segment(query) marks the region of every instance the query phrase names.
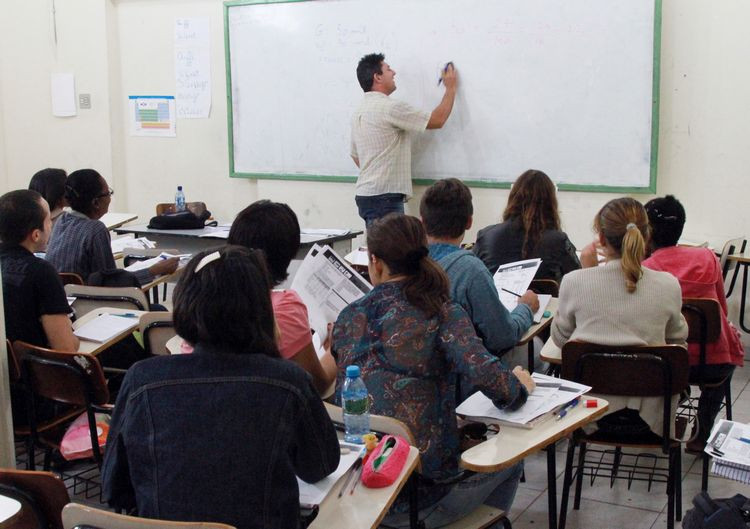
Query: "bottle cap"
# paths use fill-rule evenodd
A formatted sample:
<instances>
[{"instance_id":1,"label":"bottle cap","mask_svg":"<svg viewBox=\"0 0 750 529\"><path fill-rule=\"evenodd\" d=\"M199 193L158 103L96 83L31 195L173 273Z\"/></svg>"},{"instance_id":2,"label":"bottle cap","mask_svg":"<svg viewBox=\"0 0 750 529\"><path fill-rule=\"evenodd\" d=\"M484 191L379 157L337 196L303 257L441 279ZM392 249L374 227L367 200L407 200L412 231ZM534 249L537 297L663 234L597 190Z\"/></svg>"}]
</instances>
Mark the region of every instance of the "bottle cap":
<instances>
[{"instance_id":1,"label":"bottle cap","mask_svg":"<svg viewBox=\"0 0 750 529\"><path fill-rule=\"evenodd\" d=\"M353 365L351 365L346 367L346 376L350 378L355 378L360 376L360 370L359 366Z\"/></svg>"},{"instance_id":2,"label":"bottle cap","mask_svg":"<svg viewBox=\"0 0 750 529\"><path fill-rule=\"evenodd\" d=\"M180 185L181 186L177 186L178 191L182 191L182 186Z\"/></svg>"}]
</instances>

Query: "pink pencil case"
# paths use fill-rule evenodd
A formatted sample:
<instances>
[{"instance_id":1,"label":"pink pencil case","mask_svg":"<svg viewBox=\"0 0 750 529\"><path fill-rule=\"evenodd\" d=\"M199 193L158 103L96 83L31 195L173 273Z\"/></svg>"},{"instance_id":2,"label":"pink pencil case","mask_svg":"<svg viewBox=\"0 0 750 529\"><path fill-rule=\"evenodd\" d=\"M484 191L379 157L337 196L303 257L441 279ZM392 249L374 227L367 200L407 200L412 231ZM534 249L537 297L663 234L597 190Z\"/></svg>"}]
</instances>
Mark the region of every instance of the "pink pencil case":
<instances>
[{"instance_id":1,"label":"pink pencil case","mask_svg":"<svg viewBox=\"0 0 750 529\"><path fill-rule=\"evenodd\" d=\"M370 488L380 488L389 486L398 478L405 463L409 452L409 444L403 437L390 435L385 435L364 464L362 475L362 484Z\"/></svg>"}]
</instances>

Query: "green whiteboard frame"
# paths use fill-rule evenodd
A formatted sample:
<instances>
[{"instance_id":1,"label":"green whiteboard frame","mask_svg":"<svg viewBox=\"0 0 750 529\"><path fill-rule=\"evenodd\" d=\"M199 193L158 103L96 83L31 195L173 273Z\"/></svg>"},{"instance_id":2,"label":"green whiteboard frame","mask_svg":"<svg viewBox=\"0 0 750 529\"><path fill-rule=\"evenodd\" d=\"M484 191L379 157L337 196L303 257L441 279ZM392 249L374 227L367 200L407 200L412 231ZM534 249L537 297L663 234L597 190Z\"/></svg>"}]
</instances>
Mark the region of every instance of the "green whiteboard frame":
<instances>
[{"instance_id":1,"label":"green whiteboard frame","mask_svg":"<svg viewBox=\"0 0 750 529\"><path fill-rule=\"evenodd\" d=\"M649 186L644 187L568 184L559 184L558 189L562 191L575 191L638 194L656 194L656 185L659 145L660 76L661 33L662 15L662 0L654 0L654 24L653 57L651 142ZM315 0L226 0L224 4L224 34L227 104L229 171L231 178L308 181L347 183L355 183L358 176L345 176L323 175L263 173L247 173L235 171L234 155L233 113L230 51L229 44L229 9L236 6L260 4L305 2ZM487 188L510 189L512 182L500 182L481 180L461 180L469 186L476 188ZM435 179L413 178L413 184L429 186L434 183Z\"/></svg>"}]
</instances>

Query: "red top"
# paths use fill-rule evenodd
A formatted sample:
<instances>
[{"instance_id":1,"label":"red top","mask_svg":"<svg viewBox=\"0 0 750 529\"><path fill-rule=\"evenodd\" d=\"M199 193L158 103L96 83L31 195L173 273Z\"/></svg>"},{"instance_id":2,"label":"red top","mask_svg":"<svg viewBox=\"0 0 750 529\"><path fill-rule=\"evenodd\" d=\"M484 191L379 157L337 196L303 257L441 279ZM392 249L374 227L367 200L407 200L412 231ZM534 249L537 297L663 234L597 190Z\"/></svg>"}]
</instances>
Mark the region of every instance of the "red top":
<instances>
[{"instance_id":1,"label":"red top","mask_svg":"<svg viewBox=\"0 0 750 529\"><path fill-rule=\"evenodd\" d=\"M649 269L669 272L677 278L681 286L683 298L707 298L717 300L721 307L721 333L717 342L706 344L706 364L733 364L742 367L744 353L738 332L727 318L727 305L724 290L724 282L718 260L712 251L705 248L674 246L657 250L641 264ZM690 343L688 347L690 365L699 364L699 343Z\"/></svg>"}]
</instances>

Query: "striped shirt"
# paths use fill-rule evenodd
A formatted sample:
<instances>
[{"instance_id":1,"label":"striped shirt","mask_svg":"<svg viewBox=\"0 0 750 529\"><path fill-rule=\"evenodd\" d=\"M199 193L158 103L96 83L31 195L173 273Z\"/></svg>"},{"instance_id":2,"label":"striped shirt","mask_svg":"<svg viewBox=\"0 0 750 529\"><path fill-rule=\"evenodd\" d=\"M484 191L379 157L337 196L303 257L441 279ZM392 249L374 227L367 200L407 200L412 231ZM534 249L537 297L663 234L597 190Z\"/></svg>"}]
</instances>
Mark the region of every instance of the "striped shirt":
<instances>
[{"instance_id":1,"label":"striped shirt","mask_svg":"<svg viewBox=\"0 0 750 529\"><path fill-rule=\"evenodd\" d=\"M406 103L395 100L380 92L367 92L352 119L351 138L351 155L359 160L360 173L356 186L356 194L360 196L371 196L389 193L401 193L409 197L412 193L411 170L411 138L409 132L420 132L425 130L430 118L430 113L418 110Z\"/></svg>"},{"instance_id":2,"label":"striped shirt","mask_svg":"<svg viewBox=\"0 0 750 529\"><path fill-rule=\"evenodd\" d=\"M107 270L114 270L116 266L111 248L111 240L109 232L106 227L101 221L92 219L77 211L64 212L54 224L45 259L52 264L59 272L70 272L79 274L86 282L92 273ZM153 280L153 276L147 268L133 273L142 285Z\"/></svg>"}]
</instances>

